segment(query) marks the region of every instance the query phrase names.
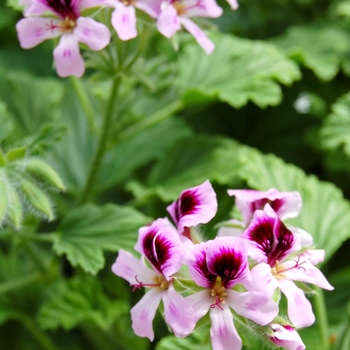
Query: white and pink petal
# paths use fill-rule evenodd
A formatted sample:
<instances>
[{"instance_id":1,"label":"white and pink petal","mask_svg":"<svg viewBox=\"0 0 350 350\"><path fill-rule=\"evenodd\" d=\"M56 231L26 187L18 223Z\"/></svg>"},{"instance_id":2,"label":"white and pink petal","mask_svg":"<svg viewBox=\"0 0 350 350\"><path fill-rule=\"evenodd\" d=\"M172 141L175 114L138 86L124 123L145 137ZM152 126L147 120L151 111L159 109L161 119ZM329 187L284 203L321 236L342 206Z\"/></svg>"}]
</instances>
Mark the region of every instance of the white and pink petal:
<instances>
[{"instance_id":1,"label":"white and pink petal","mask_svg":"<svg viewBox=\"0 0 350 350\"><path fill-rule=\"evenodd\" d=\"M56 69L57 73L60 77L65 77L72 76L81 77L84 73L85 69L84 65L84 61L80 53L79 48L78 41L74 33L70 33L62 35L62 36L57 47L54 49L53 54L56 65Z\"/></svg>"},{"instance_id":2,"label":"white and pink petal","mask_svg":"<svg viewBox=\"0 0 350 350\"><path fill-rule=\"evenodd\" d=\"M20 45L23 49L29 49L34 47L46 40L55 38L63 34L59 28L60 22L61 21L50 18L36 18L23 18L16 24L16 28Z\"/></svg>"},{"instance_id":3,"label":"white and pink petal","mask_svg":"<svg viewBox=\"0 0 350 350\"><path fill-rule=\"evenodd\" d=\"M137 36L136 21L135 7L131 5L124 5L122 2L116 1L115 5L115 9L112 14L111 22L118 35L119 39L124 41L129 40Z\"/></svg>"},{"instance_id":4,"label":"white and pink petal","mask_svg":"<svg viewBox=\"0 0 350 350\"><path fill-rule=\"evenodd\" d=\"M163 35L168 38L171 38L177 31L181 29L181 25L178 16L178 14L174 6L169 4L165 6L162 10L157 19L157 28L159 32Z\"/></svg>"},{"instance_id":5,"label":"white and pink petal","mask_svg":"<svg viewBox=\"0 0 350 350\"><path fill-rule=\"evenodd\" d=\"M169 325L176 336L181 338L185 337L191 333L194 329L197 320L194 309L191 305L185 298L175 291L173 286L170 285L166 293L163 294L164 314L165 322Z\"/></svg>"},{"instance_id":6,"label":"white and pink petal","mask_svg":"<svg viewBox=\"0 0 350 350\"><path fill-rule=\"evenodd\" d=\"M103 24L98 22L91 18L87 17L79 17L77 20L75 29L74 30L74 34L79 42L86 44L91 50L98 51L102 49L108 45L110 41L110 32L108 28Z\"/></svg>"},{"instance_id":7,"label":"white and pink petal","mask_svg":"<svg viewBox=\"0 0 350 350\"><path fill-rule=\"evenodd\" d=\"M132 327L136 335L143 337L147 337L150 341L154 341L154 334L153 327L152 323L161 300L166 291L159 291L152 287L143 297L131 310Z\"/></svg>"},{"instance_id":8,"label":"white and pink petal","mask_svg":"<svg viewBox=\"0 0 350 350\"><path fill-rule=\"evenodd\" d=\"M290 350L302 350L307 349L302 340L297 332L293 327L287 325L273 324L275 323L269 325L272 331L272 335L267 335L272 342L280 347Z\"/></svg>"}]
</instances>

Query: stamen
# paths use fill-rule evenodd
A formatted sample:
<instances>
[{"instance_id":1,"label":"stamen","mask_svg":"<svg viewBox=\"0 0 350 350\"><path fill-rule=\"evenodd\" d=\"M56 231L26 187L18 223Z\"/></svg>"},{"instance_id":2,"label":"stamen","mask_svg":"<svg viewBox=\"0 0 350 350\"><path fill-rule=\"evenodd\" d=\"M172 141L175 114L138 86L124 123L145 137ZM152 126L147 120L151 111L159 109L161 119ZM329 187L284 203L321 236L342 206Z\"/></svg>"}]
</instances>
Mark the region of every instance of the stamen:
<instances>
[{"instance_id":1,"label":"stamen","mask_svg":"<svg viewBox=\"0 0 350 350\"><path fill-rule=\"evenodd\" d=\"M220 303L224 304L225 303L224 299L221 299L221 301L217 295L215 298L215 303L211 304L210 307L211 308L215 308L217 306L222 310L224 310L222 306L221 307Z\"/></svg>"},{"instance_id":2,"label":"stamen","mask_svg":"<svg viewBox=\"0 0 350 350\"><path fill-rule=\"evenodd\" d=\"M140 289L144 287L148 287L152 288L156 287L160 289L161 290L166 290L172 282L172 280L170 281L165 280L162 276L156 276L152 279L158 283L151 284L153 283L144 283L141 281L139 281L137 275L135 277L137 284L130 284L131 287L133 287L132 291L134 292L135 290Z\"/></svg>"},{"instance_id":3,"label":"stamen","mask_svg":"<svg viewBox=\"0 0 350 350\"><path fill-rule=\"evenodd\" d=\"M272 271L273 275L282 274L285 272L296 268L297 270L302 269L304 270L304 273L306 273L306 269L300 265L306 263L306 260L300 263L300 256L298 256L297 260L294 260L295 264L295 265L289 268L283 269L280 270L280 268L279 261L277 260L274 268L272 268Z\"/></svg>"}]
</instances>

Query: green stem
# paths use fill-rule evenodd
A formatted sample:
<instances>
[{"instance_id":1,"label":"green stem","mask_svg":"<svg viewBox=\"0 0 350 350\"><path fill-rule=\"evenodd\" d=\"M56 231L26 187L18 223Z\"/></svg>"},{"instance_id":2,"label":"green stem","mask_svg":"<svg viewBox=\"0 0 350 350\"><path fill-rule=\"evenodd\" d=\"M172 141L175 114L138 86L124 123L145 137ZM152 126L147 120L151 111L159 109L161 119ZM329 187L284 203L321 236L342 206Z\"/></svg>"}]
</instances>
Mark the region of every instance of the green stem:
<instances>
[{"instance_id":1,"label":"green stem","mask_svg":"<svg viewBox=\"0 0 350 350\"><path fill-rule=\"evenodd\" d=\"M32 275L19 278L6 282L0 284L0 294L1 294L13 291L19 289L36 282L40 280L42 275L38 273Z\"/></svg>"},{"instance_id":2,"label":"green stem","mask_svg":"<svg viewBox=\"0 0 350 350\"><path fill-rule=\"evenodd\" d=\"M317 294L314 300L315 300L315 309L317 317L317 320L321 337L322 350L330 350L329 333L327 315L324 296L322 289L318 287L315 287Z\"/></svg>"},{"instance_id":3,"label":"green stem","mask_svg":"<svg viewBox=\"0 0 350 350\"><path fill-rule=\"evenodd\" d=\"M71 81L79 101L81 105L88 120L89 125L91 130L93 131L96 129L93 108L89 100L89 97L85 89L81 80L75 77L71 77Z\"/></svg>"},{"instance_id":4,"label":"green stem","mask_svg":"<svg viewBox=\"0 0 350 350\"><path fill-rule=\"evenodd\" d=\"M113 115L113 111L116 103L121 80L121 76L117 75L113 83L105 116L104 121L102 126L102 130L97 151L93 160L88 176L85 187L83 191L80 199L79 204L82 204L88 201L91 193L92 193L94 184L99 172L102 162L103 157L106 151L107 146L109 139L110 131L112 127L111 123Z\"/></svg>"},{"instance_id":5,"label":"green stem","mask_svg":"<svg viewBox=\"0 0 350 350\"><path fill-rule=\"evenodd\" d=\"M134 56L125 66L124 69L126 70L130 68L135 62L139 57L143 51L146 45L147 41L148 31L146 26L143 26L141 29L142 35L140 40L140 44L138 50Z\"/></svg>"},{"instance_id":6,"label":"green stem","mask_svg":"<svg viewBox=\"0 0 350 350\"><path fill-rule=\"evenodd\" d=\"M30 242L26 242L25 246L24 246L28 254L31 258L34 263L42 273L46 274L47 273L47 269L40 259L38 257L35 251L34 251Z\"/></svg>"},{"instance_id":7,"label":"green stem","mask_svg":"<svg viewBox=\"0 0 350 350\"><path fill-rule=\"evenodd\" d=\"M41 345L43 349L48 350L59 350L54 344L50 338L46 335L34 321L33 319L27 316L21 315L18 319L22 324Z\"/></svg>"}]
</instances>

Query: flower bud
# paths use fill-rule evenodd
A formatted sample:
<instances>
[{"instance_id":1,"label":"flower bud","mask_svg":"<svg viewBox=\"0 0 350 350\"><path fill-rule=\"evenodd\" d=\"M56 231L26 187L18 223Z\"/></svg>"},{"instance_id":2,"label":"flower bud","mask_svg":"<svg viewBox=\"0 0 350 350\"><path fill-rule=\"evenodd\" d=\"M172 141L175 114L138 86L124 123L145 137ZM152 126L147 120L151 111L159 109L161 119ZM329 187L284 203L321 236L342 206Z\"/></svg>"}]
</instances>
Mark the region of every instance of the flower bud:
<instances>
[{"instance_id":1,"label":"flower bud","mask_svg":"<svg viewBox=\"0 0 350 350\"><path fill-rule=\"evenodd\" d=\"M61 190L65 190L65 187L62 181L59 176L54 169L45 162L43 160L37 159L30 159L27 164L26 167L26 171L53 186Z\"/></svg>"},{"instance_id":2,"label":"flower bud","mask_svg":"<svg viewBox=\"0 0 350 350\"><path fill-rule=\"evenodd\" d=\"M17 193L12 187L13 186L8 186L8 189L10 204L8 208L7 217L8 221L12 223L16 230L20 230L22 221L23 215L23 209L22 204Z\"/></svg>"},{"instance_id":3,"label":"flower bud","mask_svg":"<svg viewBox=\"0 0 350 350\"><path fill-rule=\"evenodd\" d=\"M303 350L307 348L302 341L299 335L293 327L289 325L285 324L272 323L268 325L270 331L266 334L269 340L280 347L290 350Z\"/></svg>"},{"instance_id":4,"label":"flower bud","mask_svg":"<svg viewBox=\"0 0 350 350\"><path fill-rule=\"evenodd\" d=\"M24 180L19 188L22 190L24 196L28 203L37 211L43 214L48 217L50 222L54 217L53 210L47 195L39 187L28 181Z\"/></svg>"}]
</instances>

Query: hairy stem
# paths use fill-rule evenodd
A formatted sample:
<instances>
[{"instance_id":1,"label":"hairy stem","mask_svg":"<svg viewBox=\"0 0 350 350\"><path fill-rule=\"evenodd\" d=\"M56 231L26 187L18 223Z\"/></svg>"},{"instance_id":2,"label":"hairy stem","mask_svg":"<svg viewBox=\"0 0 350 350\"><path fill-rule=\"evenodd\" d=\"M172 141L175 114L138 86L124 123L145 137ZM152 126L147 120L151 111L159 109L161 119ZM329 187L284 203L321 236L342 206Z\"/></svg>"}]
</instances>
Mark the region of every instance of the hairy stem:
<instances>
[{"instance_id":1,"label":"hairy stem","mask_svg":"<svg viewBox=\"0 0 350 350\"><path fill-rule=\"evenodd\" d=\"M110 132L111 128L111 122L113 119L113 111L116 103L121 80L121 76L118 75L114 80L111 91L102 128L98 146L97 151L95 154L88 176L85 187L83 191L80 199L79 204L83 204L89 200L89 196L93 191L94 184L99 172L109 139Z\"/></svg>"}]
</instances>

